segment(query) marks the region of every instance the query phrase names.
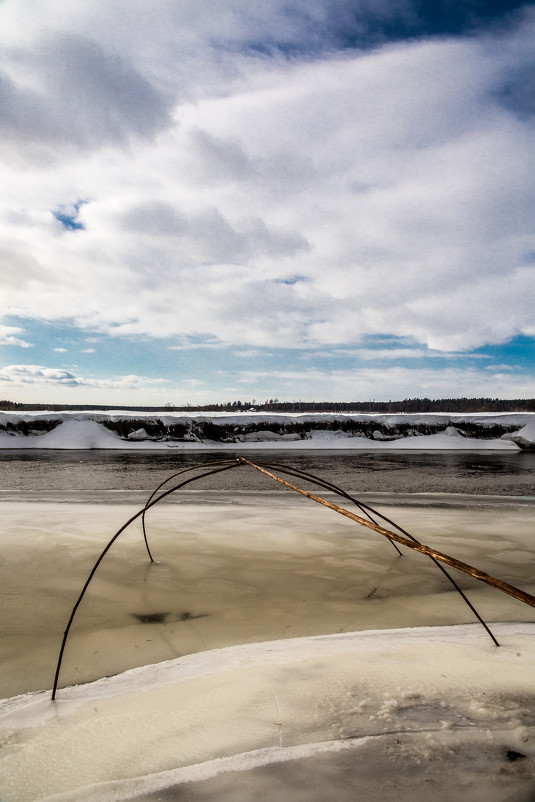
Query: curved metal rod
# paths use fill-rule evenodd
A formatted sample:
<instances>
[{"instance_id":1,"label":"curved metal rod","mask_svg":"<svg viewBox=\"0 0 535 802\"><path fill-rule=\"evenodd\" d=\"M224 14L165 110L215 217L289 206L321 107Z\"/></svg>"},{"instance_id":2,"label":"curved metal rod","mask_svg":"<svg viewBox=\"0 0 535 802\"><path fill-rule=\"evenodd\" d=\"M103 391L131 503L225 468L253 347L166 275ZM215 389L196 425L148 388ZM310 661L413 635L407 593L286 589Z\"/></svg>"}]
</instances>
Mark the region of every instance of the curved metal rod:
<instances>
[{"instance_id":1,"label":"curved metal rod","mask_svg":"<svg viewBox=\"0 0 535 802\"><path fill-rule=\"evenodd\" d=\"M282 465L277 463L258 463L258 465L274 468L288 474L311 480L323 487L328 488L351 501L368 516L373 523L376 523L368 511L372 512L384 521L395 527L400 532L410 538L415 543L422 545L416 538L401 527L396 523L369 505L359 501L332 483L321 479L300 469L289 469ZM458 593L483 627L496 646L500 645L493 633L464 592L455 580L441 563L429 554L430 559L445 576ZM387 536L389 540L402 557L401 552L392 539Z\"/></svg>"},{"instance_id":2,"label":"curved metal rod","mask_svg":"<svg viewBox=\"0 0 535 802\"><path fill-rule=\"evenodd\" d=\"M114 535L99 556L73 608L63 637L58 660L51 699L55 699L63 655L69 632L77 610L94 575L103 558L122 532L139 517L144 515L146 511L172 493L192 482L210 475L235 468L244 464L248 465L298 493L339 513L362 525L375 531L391 540L428 556L437 564L456 588L496 644L499 645L485 623L454 581L437 561L444 562L506 593L535 608L535 597L474 567L424 545L388 518L364 503L359 502L336 485L300 470L269 463L256 464L239 455L235 460L224 460L192 466L174 474L159 485L142 509L130 518ZM370 520L365 519L316 495L296 486L267 470L268 467L309 480L318 485L331 490L353 502ZM177 485L163 492L156 498L156 493L174 477L208 465L220 466L197 476L190 477ZM368 509L393 526L403 535L388 530L376 523L370 515ZM152 561L148 544L145 537L146 546Z\"/></svg>"},{"instance_id":3,"label":"curved metal rod","mask_svg":"<svg viewBox=\"0 0 535 802\"><path fill-rule=\"evenodd\" d=\"M192 466L180 470L168 477L163 481L158 486L152 493L147 501L141 517L143 535L146 548L151 562L156 562L153 558L149 546L146 532L145 521L145 516L146 510L155 496L161 488L173 479L180 475L202 467L208 467L218 465L225 465L230 463L244 464L242 463L237 463L237 460L220 460L207 463L198 463ZM211 475L211 472L204 476Z\"/></svg>"},{"instance_id":4,"label":"curved metal rod","mask_svg":"<svg viewBox=\"0 0 535 802\"><path fill-rule=\"evenodd\" d=\"M144 511L158 503L164 498L182 487L192 482L212 474L238 467L239 463L236 461L231 464L226 465L217 469L186 480L178 485L166 491L154 500L146 505L134 515L115 533L101 553L93 567L73 608L64 633L57 664L52 694L52 700L55 700L61 666L64 652L69 632L77 610L94 575L103 558L120 535L130 524L142 515Z\"/></svg>"}]
</instances>

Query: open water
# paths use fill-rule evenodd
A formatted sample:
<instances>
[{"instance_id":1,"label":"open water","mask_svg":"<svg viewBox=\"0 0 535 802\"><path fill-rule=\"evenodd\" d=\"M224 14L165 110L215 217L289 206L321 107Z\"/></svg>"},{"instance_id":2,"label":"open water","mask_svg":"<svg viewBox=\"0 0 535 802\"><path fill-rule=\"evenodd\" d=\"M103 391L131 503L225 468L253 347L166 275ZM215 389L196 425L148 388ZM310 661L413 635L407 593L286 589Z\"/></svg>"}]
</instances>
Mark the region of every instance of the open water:
<instances>
[{"instance_id":1,"label":"open water","mask_svg":"<svg viewBox=\"0 0 535 802\"><path fill-rule=\"evenodd\" d=\"M247 459L293 466L322 478L356 494L467 494L471 496L493 496L522 497L527 501L535 501L535 452L470 452L440 451L424 452L284 452L247 452ZM105 500L107 490L113 495L113 501L130 500L137 499L142 492L149 493L171 474L199 463L232 459L240 452L141 452L63 451L40 452L3 451L0 455L0 499L18 500L24 497L60 500L67 494L69 500ZM191 490L242 491L264 491L281 490L269 479L244 465L236 469L202 479L189 486Z\"/></svg>"}]
</instances>

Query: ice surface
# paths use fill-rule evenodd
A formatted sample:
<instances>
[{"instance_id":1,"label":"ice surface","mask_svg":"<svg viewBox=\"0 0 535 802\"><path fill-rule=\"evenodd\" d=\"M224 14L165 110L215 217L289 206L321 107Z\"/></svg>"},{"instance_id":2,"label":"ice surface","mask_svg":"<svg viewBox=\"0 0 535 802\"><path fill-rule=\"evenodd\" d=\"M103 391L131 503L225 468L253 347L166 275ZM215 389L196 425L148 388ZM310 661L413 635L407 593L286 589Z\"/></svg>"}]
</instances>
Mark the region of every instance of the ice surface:
<instances>
[{"instance_id":1,"label":"ice surface","mask_svg":"<svg viewBox=\"0 0 535 802\"><path fill-rule=\"evenodd\" d=\"M491 624L502 645L496 648L469 611L427 559L411 552L400 559L385 539L303 499L275 495L254 502L236 495L234 504L163 504L149 513L149 536L159 565L149 566L138 525L125 532L107 555L79 611L67 649L55 703L47 692L27 692L51 687L59 643L70 609L94 560L109 537L136 510L128 505L3 503L0 580L2 687L0 707L0 797L3 802L137 800L324 802L329 799L409 802L467 800L524 802L535 799L535 610L462 574L455 576L487 621ZM534 593L532 509L511 504L506 508L388 508L388 515L423 541Z\"/></svg>"},{"instance_id":2,"label":"ice surface","mask_svg":"<svg viewBox=\"0 0 535 802\"><path fill-rule=\"evenodd\" d=\"M147 513L150 544L158 565L149 564L138 521L120 537L101 565L75 618L63 664L62 683L84 682L136 666L202 650L261 640L369 629L467 623L475 618L435 566L426 558L411 551L401 558L385 538L299 496L270 495L268 505L260 493L255 501L235 493L233 504L162 504ZM0 624L0 697L51 686L59 642L72 607L91 568L105 544L137 508L130 505L2 503L2 560L0 566L0 604L3 614ZM501 509L388 507L388 515L423 542L478 567L529 592L535 593L533 551L532 508L510 506ZM486 619L503 621L535 621L533 609L457 571L456 578Z\"/></svg>"}]
</instances>

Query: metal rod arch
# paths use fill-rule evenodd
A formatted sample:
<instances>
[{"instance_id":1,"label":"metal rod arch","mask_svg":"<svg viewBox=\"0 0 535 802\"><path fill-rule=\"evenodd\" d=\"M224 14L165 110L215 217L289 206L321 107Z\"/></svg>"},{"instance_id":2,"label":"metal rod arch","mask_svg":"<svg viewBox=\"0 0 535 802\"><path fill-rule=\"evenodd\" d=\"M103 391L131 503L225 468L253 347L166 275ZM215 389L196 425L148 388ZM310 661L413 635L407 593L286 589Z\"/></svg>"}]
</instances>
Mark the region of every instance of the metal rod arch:
<instances>
[{"instance_id":1,"label":"metal rod arch","mask_svg":"<svg viewBox=\"0 0 535 802\"><path fill-rule=\"evenodd\" d=\"M235 468L241 465L248 465L294 491L382 535L393 542L398 543L430 557L441 569L456 588L497 645L497 641L462 591L444 569L442 563L452 566L475 578L492 586L528 605L535 607L535 597L530 594L465 563L440 552L423 544L396 524L377 511L365 504L356 500L340 488L330 483L298 469L287 469L283 466L276 466L278 470L307 479L352 501L371 519L369 521L308 491L304 490L274 474L266 468L276 467L270 463L258 464L240 456L233 460L199 464L175 473L160 484L150 497L145 506L136 513L114 534L100 554L91 571L73 608L64 633L57 664L52 693L52 701L56 698L57 689L63 656L71 626L77 610L98 567L113 544L129 525L141 516L143 520L146 512L166 497L190 483L214 474ZM209 466L219 466L197 476L190 477L156 497L156 493L172 479L182 474ZM403 534L393 532L377 524L369 514L368 510L390 523ZM145 527L143 527L145 542L150 559L154 562L147 541Z\"/></svg>"}]
</instances>

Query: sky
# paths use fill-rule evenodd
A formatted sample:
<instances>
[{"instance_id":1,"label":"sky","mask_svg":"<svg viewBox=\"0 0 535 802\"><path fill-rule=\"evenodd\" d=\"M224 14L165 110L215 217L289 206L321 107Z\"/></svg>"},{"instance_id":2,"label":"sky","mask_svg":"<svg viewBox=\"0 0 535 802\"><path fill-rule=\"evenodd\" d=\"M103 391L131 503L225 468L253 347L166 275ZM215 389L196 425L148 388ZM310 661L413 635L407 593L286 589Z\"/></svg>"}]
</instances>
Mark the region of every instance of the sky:
<instances>
[{"instance_id":1,"label":"sky","mask_svg":"<svg viewBox=\"0 0 535 802\"><path fill-rule=\"evenodd\" d=\"M410 397L535 397L535 3L501 0L123 0L0 0L0 399L30 403L172 405L278 400L399 400Z\"/></svg>"}]
</instances>

